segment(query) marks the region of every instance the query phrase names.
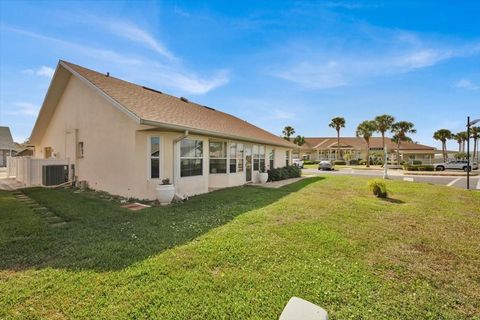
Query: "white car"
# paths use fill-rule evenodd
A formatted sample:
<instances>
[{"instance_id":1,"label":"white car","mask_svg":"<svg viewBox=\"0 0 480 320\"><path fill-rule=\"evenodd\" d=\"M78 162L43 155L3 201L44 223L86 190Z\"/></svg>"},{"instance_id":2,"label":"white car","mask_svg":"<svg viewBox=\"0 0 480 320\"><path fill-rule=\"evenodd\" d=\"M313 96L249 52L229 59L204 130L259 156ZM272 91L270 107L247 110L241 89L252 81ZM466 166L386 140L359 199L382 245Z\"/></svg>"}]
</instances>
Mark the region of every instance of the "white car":
<instances>
[{"instance_id":1,"label":"white car","mask_svg":"<svg viewBox=\"0 0 480 320\"><path fill-rule=\"evenodd\" d=\"M335 170L334 165L335 164L331 161L327 161L325 160L320 162L318 166L318 170L326 170L330 171Z\"/></svg>"},{"instance_id":2,"label":"white car","mask_svg":"<svg viewBox=\"0 0 480 320\"><path fill-rule=\"evenodd\" d=\"M438 171L443 171L447 169L462 170L466 172L467 170L467 160L453 160L444 163L436 164L435 166L435 170ZM478 165L479 164L470 162L470 172L473 168L473 170L477 170L478 169Z\"/></svg>"},{"instance_id":3,"label":"white car","mask_svg":"<svg viewBox=\"0 0 480 320\"><path fill-rule=\"evenodd\" d=\"M303 169L304 165L304 161L300 159L293 159L292 164L292 165L297 166L302 169Z\"/></svg>"}]
</instances>

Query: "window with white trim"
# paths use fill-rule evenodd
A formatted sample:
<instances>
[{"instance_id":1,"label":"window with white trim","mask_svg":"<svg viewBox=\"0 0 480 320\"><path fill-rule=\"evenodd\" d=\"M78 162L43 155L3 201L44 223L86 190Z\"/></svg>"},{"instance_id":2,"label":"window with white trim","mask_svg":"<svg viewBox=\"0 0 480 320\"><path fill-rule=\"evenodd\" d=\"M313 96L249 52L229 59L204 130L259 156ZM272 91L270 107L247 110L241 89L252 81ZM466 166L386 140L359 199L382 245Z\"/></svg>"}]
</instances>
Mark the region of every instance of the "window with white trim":
<instances>
[{"instance_id":1,"label":"window with white trim","mask_svg":"<svg viewBox=\"0 0 480 320\"><path fill-rule=\"evenodd\" d=\"M253 165L253 169L254 171L258 171L259 169L259 146L257 145L253 145L252 149Z\"/></svg>"},{"instance_id":2,"label":"window with white trim","mask_svg":"<svg viewBox=\"0 0 480 320\"><path fill-rule=\"evenodd\" d=\"M253 145L253 170L256 171L265 171L265 146L263 145Z\"/></svg>"},{"instance_id":3,"label":"window with white trim","mask_svg":"<svg viewBox=\"0 0 480 320\"><path fill-rule=\"evenodd\" d=\"M291 151L286 151L285 154L285 160L286 166L289 166L290 152Z\"/></svg>"},{"instance_id":4,"label":"window with white trim","mask_svg":"<svg viewBox=\"0 0 480 320\"><path fill-rule=\"evenodd\" d=\"M274 160L275 150L273 149L272 148L269 154L269 169L273 169L274 167Z\"/></svg>"},{"instance_id":5,"label":"window with white trim","mask_svg":"<svg viewBox=\"0 0 480 320\"><path fill-rule=\"evenodd\" d=\"M239 172L243 172L244 170L244 145L240 143L238 143L237 146L237 154L236 158L237 166L237 171Z\"/></svg>"},{"instance_id":6,"label":"window with white trim","mask_svg":"<svg viewBox=\"0 0 480 320\"><path fill-rule=\"evenodd\" d=\"M243 144L239 143L230 143L229 164L229 171L230 173L243 172L243 157L244 153L243 148Z\"/></svg>"},{"instance_id":7,"label":"window with white trim","mask_svg":"<svg viewBox=\"0 0 480 320\"><path fill-rule=\"evenodd\" d=\"M227 143L220 141L209 141L209 164L210 170L209 168L211 174L223 174L227 173Z\"/></svg>"},{"instance_id":8,"label":"window with white trim","mask_svg":"<svg viewBox=\"0 0 480 320\"><path fill-rule=\"evenodd\" d=\"M157 136L153 136L151 137L150 138L150 147L149 145L150 151L150 178L152 179L156 179L160 177L160 138Z\"/></svg>"},{"instance_id":9,"label":"window with white trim","mask_svg":"<svg viewBox=\"0 0 480 320\"><path fill-rule=\"evenodd\" d=\"M199 176L203 175L203 141L199 140L183 139L180 145L180 176L183 177L195 176Z\"/></svg>"}]
</instances>

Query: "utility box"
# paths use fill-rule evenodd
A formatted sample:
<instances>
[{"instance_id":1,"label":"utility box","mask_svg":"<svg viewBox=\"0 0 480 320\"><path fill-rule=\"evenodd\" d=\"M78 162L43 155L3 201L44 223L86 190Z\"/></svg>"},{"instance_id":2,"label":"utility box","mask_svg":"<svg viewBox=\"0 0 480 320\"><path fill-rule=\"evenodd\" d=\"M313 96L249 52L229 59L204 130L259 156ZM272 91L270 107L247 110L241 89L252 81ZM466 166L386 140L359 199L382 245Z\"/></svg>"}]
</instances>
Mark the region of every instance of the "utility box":
<instances>
[{"instance_id":1,"label":"utility box","mask_svg":"<svg viewBox=\"0 0 480 320\"><path fill-rule=\"evenodd\" d=\"M67 182L69 174L68 165L44 165L43 167L42 178L42 184L45 186L52 186L61 184Z\"/></svg>"}]
</instances>

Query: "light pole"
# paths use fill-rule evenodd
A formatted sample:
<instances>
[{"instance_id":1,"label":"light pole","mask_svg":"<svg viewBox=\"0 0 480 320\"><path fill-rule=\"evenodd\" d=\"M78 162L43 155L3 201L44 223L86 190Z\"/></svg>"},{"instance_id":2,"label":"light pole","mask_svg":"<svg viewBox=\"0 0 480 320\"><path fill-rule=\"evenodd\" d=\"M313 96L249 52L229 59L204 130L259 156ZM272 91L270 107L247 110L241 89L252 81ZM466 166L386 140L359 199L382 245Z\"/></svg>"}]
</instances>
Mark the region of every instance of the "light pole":
<instances>
[{"instance_id":1,"label":"light pole","mask_svg":"<svg viewBox=\"0 0 480 320\"><path fill-rule=\"evenodd\" d=\"M388 173L387 169L388 163L388 158L387 147L385 144L384 149L384 170L383 179L388 179Z\"/></svg>"},{"instance_id":2,"label":"light pole","mask_svg":"<svg viewBox=\"0 0 480 320\"><path fill-rule=\"evenodd\" d=\"M467 190L470 189L470 130L471 126L475 125L476 123L480 122L480 119L478 119L470 121L470 116L467 116Z\"/></svg>"}]
</instances>

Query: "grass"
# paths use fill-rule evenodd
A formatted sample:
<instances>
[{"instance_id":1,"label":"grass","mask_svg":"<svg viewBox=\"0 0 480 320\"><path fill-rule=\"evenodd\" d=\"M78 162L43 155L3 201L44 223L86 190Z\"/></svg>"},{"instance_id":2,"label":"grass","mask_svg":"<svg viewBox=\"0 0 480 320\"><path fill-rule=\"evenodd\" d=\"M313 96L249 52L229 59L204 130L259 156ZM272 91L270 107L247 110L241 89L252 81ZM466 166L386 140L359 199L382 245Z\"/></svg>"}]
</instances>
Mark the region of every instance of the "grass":
<instances>
[{"instance_id":1,"label":"grass","mask_svg":"<svg viewBox=\"0 0 480 320\"><path fill-rule=\"evenodd\" d=\"M290 297L299 296L327 308L332 319L480 319L480 193L424 184L388 181L387 188L394 199L386 201L374 197L366 186L367 180L361 177L329 176L324 178L310 178L280 189L244 187L216 191L167 208L152 208L134 213L121 208L116 203L100 199L93 193L76 193L66 190L29 189L24 192L69 222L62 228L52 228L37 215L6 192L0 194L0 318L149 318L172 319L276 319Z\"/></svg>"}]
</instances>

